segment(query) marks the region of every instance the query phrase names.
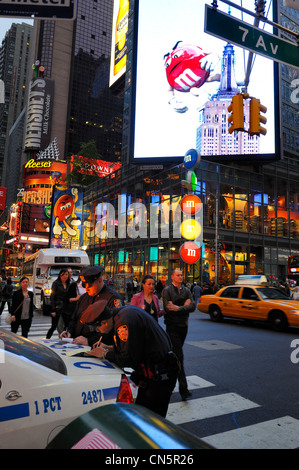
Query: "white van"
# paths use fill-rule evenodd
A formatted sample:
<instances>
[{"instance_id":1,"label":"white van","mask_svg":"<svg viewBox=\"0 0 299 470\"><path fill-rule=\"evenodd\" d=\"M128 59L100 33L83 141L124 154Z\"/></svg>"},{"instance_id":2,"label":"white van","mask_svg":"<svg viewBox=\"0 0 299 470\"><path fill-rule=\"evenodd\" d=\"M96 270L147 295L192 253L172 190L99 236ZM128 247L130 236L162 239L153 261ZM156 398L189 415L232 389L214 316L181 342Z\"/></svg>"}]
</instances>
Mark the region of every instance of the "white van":
<instances>
[{"instance_id":1,"label":"white van","mask_svg":"<svg viewBox=\"0 0 299 470\"><path fill-rule=\"evenodd\" d=\"M51 248L47 249L41 249L36 252L25 259L22 272L22 276L25 276L29 278L29 284L33 291L34 297L34 304L37 308L41 308L44 314L50 313L50 297L52 284L57 278L61 269L71 267L73 272L73 279L77 280L79 272L85 267L89 266L90 264L88 256L86 252L82 250L55 248Z\"/></svg>"}]
</instances>

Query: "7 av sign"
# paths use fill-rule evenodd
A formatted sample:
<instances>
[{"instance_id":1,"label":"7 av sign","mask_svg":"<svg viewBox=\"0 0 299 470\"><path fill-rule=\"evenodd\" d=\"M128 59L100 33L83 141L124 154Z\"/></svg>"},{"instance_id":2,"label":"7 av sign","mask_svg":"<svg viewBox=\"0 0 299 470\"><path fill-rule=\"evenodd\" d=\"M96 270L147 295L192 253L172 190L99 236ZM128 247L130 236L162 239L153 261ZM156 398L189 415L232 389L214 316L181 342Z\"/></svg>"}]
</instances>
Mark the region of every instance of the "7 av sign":
<instances>
[{"instance_id":1,"label":"7 av sign","mask_svg":"<svg viewBox=\"0 0 299 470\"><path fill-rule=\"evenodd\" d=\"M25 18L48 19L74 19L76 15L76 0L0 0L0 17Z\"/></svg>"},{"instance_id":2,"label":"7 av sign","mask_svg":"<svg viewBox=\"0 0 299 470\"><path fill-rule=\"evenodd\" d=\"M275 61L294 66L299 68L299 48L296 44L289 41L283 40L276 36L261 30L229 15L214 9L206 4L205 9L205 32L240 46L251 51L267 57Z\"/></svg>"}]
</instances>

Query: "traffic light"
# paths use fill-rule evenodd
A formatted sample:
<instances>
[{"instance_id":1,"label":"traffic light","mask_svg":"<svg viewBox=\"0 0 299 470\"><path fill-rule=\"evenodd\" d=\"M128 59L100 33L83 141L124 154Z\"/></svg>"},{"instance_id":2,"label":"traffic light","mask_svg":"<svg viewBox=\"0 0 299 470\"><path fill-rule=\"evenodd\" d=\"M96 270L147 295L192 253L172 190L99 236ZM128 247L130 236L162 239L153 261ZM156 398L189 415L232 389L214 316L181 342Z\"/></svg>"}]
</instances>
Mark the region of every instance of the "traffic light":
<instances>
[{"instance_id":1,"label":"traffic light","mask_svg":"<svg viewBox=\"0 0 299 470\"><path fill-rule=\"evenodd\" d=\"M264 136L267 132L267 130L263 127L261 125L261 123L264 124L267 122L267 118L261 115L260 112L266 113L267 112L267 108L261 104L260 105L260 100L256 98L251 98L250 101L250 109L249 130L249 134L252 135L258 135L263 134Z\"/></svg>"},{"instance_id":2,"label":"traffic light","mask_svg":"<svg viewBox=\"0 0 299 470\"><path fill-rule=\"evenodd\" d=\"M237 93L236 95L232 97L232 101L230 105L228 106L228 110L231 114L228 119L228 121L231 125L228 130L229 134L236 130L240 131L244 131L244 121L243 100L243 96L241 93Z\"/></svg>"}]
</instances>

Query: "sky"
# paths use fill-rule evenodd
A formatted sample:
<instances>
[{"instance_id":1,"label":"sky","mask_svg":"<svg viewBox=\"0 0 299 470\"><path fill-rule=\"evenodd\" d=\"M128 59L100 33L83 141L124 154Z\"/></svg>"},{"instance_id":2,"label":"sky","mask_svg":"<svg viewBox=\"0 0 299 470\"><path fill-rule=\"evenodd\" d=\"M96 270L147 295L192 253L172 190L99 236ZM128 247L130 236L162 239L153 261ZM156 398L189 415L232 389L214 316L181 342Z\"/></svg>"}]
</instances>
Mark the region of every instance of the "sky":
<instances>
[{"instance_id":1,"label":"sky","mask_svg":"<svg viewBox=\"0 0 299 470\"><path fill-rule=\"evenodd\" d=\"M0 46L2 42L2 41L5 37L6 32L9 30L13 22L14 23L27 23L33 25L33 20L18 18L2 18L4 17L0 18Z\"/></svg>"}]
</instances>

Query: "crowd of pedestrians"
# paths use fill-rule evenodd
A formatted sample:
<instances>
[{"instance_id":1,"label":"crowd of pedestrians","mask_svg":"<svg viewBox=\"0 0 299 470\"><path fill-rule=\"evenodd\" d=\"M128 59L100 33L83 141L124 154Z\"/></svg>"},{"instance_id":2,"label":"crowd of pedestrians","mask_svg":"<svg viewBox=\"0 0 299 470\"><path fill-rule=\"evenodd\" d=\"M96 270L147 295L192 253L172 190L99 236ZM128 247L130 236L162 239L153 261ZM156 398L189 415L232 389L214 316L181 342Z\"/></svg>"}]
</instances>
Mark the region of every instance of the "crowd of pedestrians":
<instances>
[{"instance_id":1,"label":"crowd of pedestrians","mask_svg":"<svg viewBox=\"0 0 299 470\"><path fill-rule=\"evenodd\" d=\"M200 286L196 283L192 286L183 284L183 275L181 269L175 269L171 274L171 282L167 286L160 281L156 284L154 276L146 275L139 283L136 277L126 281L126 299L113 289L113 279L103 281L103 267L94 266L82 269L76 282L72 277L72 268L61 269L51 288L51 326L47 333L47 339L51 338L56 328L61 339L70 337L75 344L87 345L91 347L89 354L115 363L122 367L133 368L132 380L139 386L136 402L165 417L171 395L177 379L182 400L186 400L193 394L189 391L185 372L183 348L188 331L188 321L190 313L196 309L199 299L211 286ZM20 289L13 293L9 292L10 280L6 282L2 294L0 315L6 303L12 318L11 329L16 334L20 325L24 337L28 336L33 314L33 293L28 290L28 280L25 276L20 283ZM159 325L160 318L164 318L165 330Z\"/></svg>"}]
</instances>

